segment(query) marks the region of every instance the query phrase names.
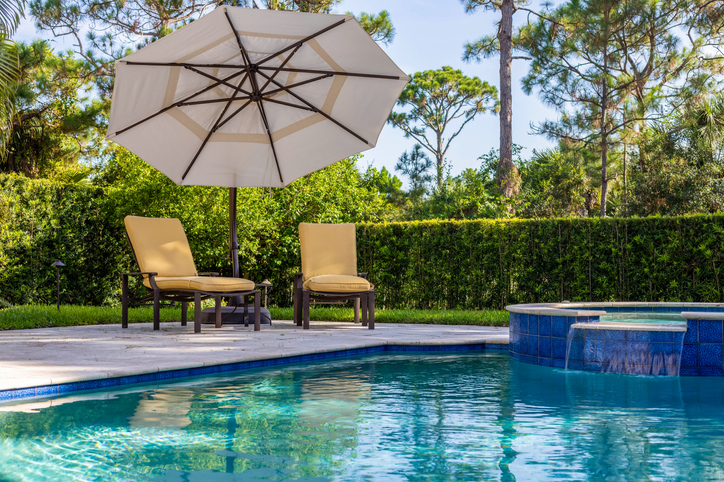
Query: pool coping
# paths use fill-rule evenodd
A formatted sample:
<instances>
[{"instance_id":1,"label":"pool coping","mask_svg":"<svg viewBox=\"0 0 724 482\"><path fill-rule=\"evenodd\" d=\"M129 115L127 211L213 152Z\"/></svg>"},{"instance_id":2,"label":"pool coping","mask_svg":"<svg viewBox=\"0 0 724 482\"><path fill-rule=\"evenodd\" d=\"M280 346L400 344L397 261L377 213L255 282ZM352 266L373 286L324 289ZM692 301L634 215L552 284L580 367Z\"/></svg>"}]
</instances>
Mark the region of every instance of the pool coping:
<instances>
[{"instance_id":1,"label":"pool coping","mask_svg":"<svg viewBox=\"0 0 724 482\"><path fill-rule=\"evenodd\" d=\"M383 342L363 347L338 350L320 351L310 351L309 353L278 357L267 357L215 364L195 364L185 367L126 375L89 379L63 383L42 385L4 390L0 390L0 405L21 400L44 398L84 391L162 381L177 380L186 378L275 366L284 365L378 353L427 352L495 351L499 352L508 351L509 343L499 340L487 340L478 342L458 343L435 342L427 344L420 342L395 343Z\"/></svg>"},{"instance_id":2,"label":"pool coping","mask_svg":"<svg viewBox=\"0 0 724 482\"><path fill-rule=\"evenodd\" d=\"M669 308L681 307L691 309L696 308L717 308L724 309L724 303L664 302L564 302L557 303L536 303L509 305L504 308L509 312L513 313L552 316L582 317L603 316L609 313L603 310L586 309L586 307L601 308ZM724 312L688 311L682 311L681 316L686 319L724 320Z\"/></svg>"}]
</instances>

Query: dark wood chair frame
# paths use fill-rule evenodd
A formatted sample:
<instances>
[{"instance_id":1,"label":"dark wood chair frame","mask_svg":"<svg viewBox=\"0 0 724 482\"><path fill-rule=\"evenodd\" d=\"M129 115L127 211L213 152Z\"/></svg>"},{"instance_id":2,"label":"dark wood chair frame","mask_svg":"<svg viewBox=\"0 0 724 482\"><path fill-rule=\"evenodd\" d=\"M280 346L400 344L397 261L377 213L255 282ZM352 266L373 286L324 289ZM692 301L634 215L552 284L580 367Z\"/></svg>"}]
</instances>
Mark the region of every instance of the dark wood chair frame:
<instances>
[{"instance_id":1,"label":"dark wood chair frame","mask_svg":"<svg viewBox=\"0 0 724 482\"><path fill-rule=\"evenodd\" d=\"M153 301L153 330L160 330L160 301L173 301L181 303L181 326L187 326L187 305L189 301L194 301L195 306L194 321L194 333L201 333L201 300L215 298L215 327L219 329L222 325L221 306L222 298L241 296L243 300L244 317L246 322L244 326L248 326L248 305L245 297L250 295L254 297L254 331L261 331L261 295L259 290L254 290L234 292L215 292L195 290L173 289L162 289L158 287L154 278L159 274L155 272L130 272L121 274L122 280L122 328L128 328L128 310L129 304ZM148 277L150 288L143 285L149 294L145 296L131 296L129 286L129 276L137 276ZM209 272L207 273L199 273L199 276L218 276L219 273ZM136 263L138 264L134 248L127 235L128 242L131 246Z\"/></svg>"},{"instance_id":2,"label":"dark wood chair frame","mask_svg":"<svg viewBox=\"0 0 724 482\"><path fill-rule=\"evenodd\" d=\"M355 322L360 322L360 310L362 326L368 326L368 329L374 329L375 292L374 289L362 292L338 293L316 291L304 289L303 284L304 274L299 272L295 274L294 283L294 308L293 313L294 321L297 326L301 326L305 329L309 329L309 309L312 300L327 301L338 301L355 300ZM367 273L358 273L359 277L367 279Z\"/></svg>"}]
</instances>

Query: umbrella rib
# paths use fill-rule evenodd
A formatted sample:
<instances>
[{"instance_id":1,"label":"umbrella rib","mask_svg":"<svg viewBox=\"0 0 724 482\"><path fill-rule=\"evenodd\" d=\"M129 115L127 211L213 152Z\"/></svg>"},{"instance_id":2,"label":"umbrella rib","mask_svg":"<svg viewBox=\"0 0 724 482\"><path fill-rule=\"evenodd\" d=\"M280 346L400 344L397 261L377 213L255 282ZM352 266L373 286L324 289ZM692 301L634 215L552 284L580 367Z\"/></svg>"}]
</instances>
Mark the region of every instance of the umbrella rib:
<instances>
[{"instance_id":1,"label":"umbrella rib","mask_svg":"<svg viewBox=\"0 0 724 482\"><path fill-rule=\"evenodd\" d=\"M316 107L301 97L278 82L274 80L272 82L280 88L284 90L292 96L306 105L312 109L316 113L318 113L338 126L371 147L371 144L365 139L356 133ZM267 75L260 71L259 70L259 74L267 78L270 78Z\"/></svg>"},{"instance_id":2,"label":"umbrella rib","mask_svg":"<svg viewBox=\"0 0 724 482\"><path fill-rule=\"evenodd\" d=\"M239 113L250 104L251 104L252 100L248 100L248 101L235 111L231 114L218 125L216 126L215 131L219 129Z\"/></svg>"},{"instance_id":3,"label":"umbrella rib","mask_svg":"<svg viewBox=\"0 0 724 482\"><path fill-rule=\"evenodd\" d=\"M307 73L319 74L336 75L354 77L373 78L391 80L402 80L402 78L398 76L375 74L362 73L330 71L307 69L276 67L267 67L259 66L258 69L263 70L277 70L286 72Z\"/></svg>"},{"instance_id":4,"label":"umbrella rib","mask_svg":"<svg viewBox=\"0 0 724 482\"><path fill-rule=\"evenodd\" d=\"M197 92L188 96L181 100L162 109L155 113L150 115L143 119L114 133L114 135L118 135L151 119L175 107L177 107L189 100L210 90L221 84L220 80ZM227 81L242 74L245 71L239 71L227 77L223 80Z\"/></svg>"},{"instance_id":5,"label":"umbrella rib","mask_svg":"<svg viewBox=\"0 0 724 482\"><path fill-rule=\"evenodd\" d=\"M214 133L222 119L238 92L238 90L235 90L220 114L211 130L208 133L206 137L197 151L192 160L184 172L181 178L182 182L185 179L188 173L195 163L197 159L207 143L213 133ZM242 85L246 80L246 76L245 76L239 85Z\"/></svg>"},{"instance_id":6,"label":"umbrella rib","mask_svg":"<svg viewBox=\"0 0 724 482\"><path fill-rule=\"evenodd\" d=\"M277 52L266 57L257 63L258 66L266 62L291 49L299 46L320 35L341 25L345 23L353 17L349 16L311 35L292 44Z\"/></svg>"},{"instance_id":7,"label":"umbrella rib","mask_svg":"<svg viewBox=\"0 0 724 482\"><path fill-rule=\"evenodd\" d=\"M268 135L270 144L274 157L280 180L283 186L284 183L277 155L268 122L264 108L262 102L258 102L257 104Z\"/></svg>"},{"instance_id":8,"label":"umbrella rib","mask_svg":"<svg viewBox=\"0 0 724 482\"><path fill-rule=\"evenodd\" d=\"M225 7L224 12L231 29L234 34L244 62L245 66L251 65L251 61L246 50L242 44L241 39L234 26L226 8Z\"/></svg>"},{"instance_id":9,"label":"umbrella rib","mask_svg":"<svg viewBox=\"0 0 724 482\"><path fill-rule=\"evenodd\" d=\"M179 104L179 107L185 106L200 105L206 104L221 103L226 102L230 100L229 98L222 98L220 99L213 99L197 101L185 102ZM235 101L248 100L250 99L249 95L244 97L237 97L233 99Z\"/></svg>"},{"instance_id":10,"label":"umbrella rib","mask_svg":"<svg viewBox=\"0 0 724 482\"><path fill-rule=\"evenodd\" d=\"M201 71L193 67L186 65L185 68L210 79L216 81L220 81L220 83L228 87L232 88L236 92L241 92L250 97L251 93L245 90L241 89L242 83L237 87L210 74Z\"/></svg>"},{"instance_id":11,"label":"umbrella rib","mask_svg":"<svg viewBox=\"0 0 724 482\"><path fill-rule=\"evenodd\" d=\"M290 55L286 57L286 58L279 67L275 70L270 79L268 79L264 85L258 90L261 92L266 88L273 79L277 76L280 71L281 67L282 69L296 53L299 49L301 47L301 43L292 51Z\"/></svg>"},{"instance_id":12,"label":"umbrella rib","mask_svg":"<svg viewBox=\"0 0 724 482\"><path fill-rule=\"evenodd\" d=\"M223 64L202 64L178 62L148 62L128 61L124 61L128 65L148 66L171 67L185 67L208 68L224 68L243 69L247 69L247 65Z\"/></svg>"},{"instance_id":13,"label":"umbrella rib","mask_svg":"<svg viewBox=\"0 0 724 482\"><path fill-rule=\"evenodd\" d=\"M309 111L316 112L316 110L312 108L294 104L277 100L275 99L267 98L262 99L265 101L274 103L300 109L303 110Z\"/></svg>"},{"instance_id":14,"label":"umbrella rib","mask_svg":"<svg viewBox=\"0 0 724 482\"><path fill-rule=\"evenodd\" d=\"M297 87L314 82L328 78L333 76L333 74L326 74L321 76L317 77L304 81L289 85L285 86L288 90L289 89ZM265 92L261 95L267 96L275 94L286 90L281 88L277 89L267 92Z\"/></svg>"}]
</instances>

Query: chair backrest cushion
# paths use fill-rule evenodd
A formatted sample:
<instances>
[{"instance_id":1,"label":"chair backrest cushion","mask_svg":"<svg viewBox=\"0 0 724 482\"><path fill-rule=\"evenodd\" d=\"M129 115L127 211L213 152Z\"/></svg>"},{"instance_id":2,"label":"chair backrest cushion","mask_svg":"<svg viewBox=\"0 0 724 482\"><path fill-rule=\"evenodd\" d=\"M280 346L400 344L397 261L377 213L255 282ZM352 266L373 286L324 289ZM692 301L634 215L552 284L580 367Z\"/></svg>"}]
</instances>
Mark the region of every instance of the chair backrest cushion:
<instances>
[{"instance_id":1,"label":"chair backrest cushion","mask_svg":"<svg viewBox=\"0 0 724 482\"><path fill-rule=\"evenodd\" d=\"M127 216L124 220L127 232L139 266L140 270L146 272L157 272L160 277L174 277L197 276L197 272L186 235L179 219L171 218L151 218L132 216Z\"/></svg>"},{"instance_id":2,"label":"chair backrest cushion","mask_svg":"<svg viewBox=\"0 0 724 482\"><path fill-rule=\"evenodd\" d=\"M299 227L302 271L304 275L304 280L321 275L342 275L357 276L356 230L354 223L338 224L323 224L301 223Z\"/></svg>"}]
</instances>

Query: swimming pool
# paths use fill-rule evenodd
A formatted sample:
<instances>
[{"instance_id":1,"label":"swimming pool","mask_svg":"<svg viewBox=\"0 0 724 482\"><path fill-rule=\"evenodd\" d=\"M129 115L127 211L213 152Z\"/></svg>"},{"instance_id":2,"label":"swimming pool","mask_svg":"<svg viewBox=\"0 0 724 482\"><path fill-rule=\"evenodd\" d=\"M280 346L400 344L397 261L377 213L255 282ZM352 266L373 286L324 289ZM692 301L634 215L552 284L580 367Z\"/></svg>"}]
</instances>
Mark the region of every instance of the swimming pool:
<instances>
[{"instance_id":1,"label":"swimming pool","mask_svg":"<svg viewBox=\"0 0 724 482\"><path fill-rule=\"evenodd\" d=\"M720 378L645 377L568 371L524 364L496 351L479 353L372 355L199 378L173 383L140 385L122 390L86 392L52 399L27 401L12 407L37 413L0 412L0 482L58 480L263 481L383 480L387 481L532 480L722 480L724 476L724 386Z\"/></svg>"}]
</instances>

